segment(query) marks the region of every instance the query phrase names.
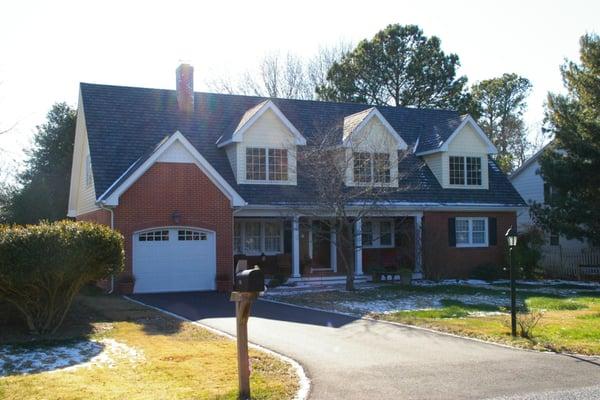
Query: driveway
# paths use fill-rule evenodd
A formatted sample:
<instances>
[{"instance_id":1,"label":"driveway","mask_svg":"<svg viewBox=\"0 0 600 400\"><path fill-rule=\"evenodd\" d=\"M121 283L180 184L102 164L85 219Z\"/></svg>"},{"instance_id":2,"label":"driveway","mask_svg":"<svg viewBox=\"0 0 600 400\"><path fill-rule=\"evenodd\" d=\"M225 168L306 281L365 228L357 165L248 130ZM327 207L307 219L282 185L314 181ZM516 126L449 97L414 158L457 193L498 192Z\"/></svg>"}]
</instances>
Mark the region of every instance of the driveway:
<instances>
[{"instance_id":1,"label":"driveway","mask_svg":"<svg viewBox=\"0 0 600 400\"><path fill-rule=\"evenodd\" d=\"M482 399L495 398L528 399L600 398L600 370L600 358L594 358L522 351L426 331L329 313L309 310L259 300L254 304L249 324L249 337L251 341L288 356L300 362L311 380L311 399ZM135 295L136 300L177 314L231 334L235 334L234 306L225 295L214 293L171 293Z\"/></svg>"}]
</instances>

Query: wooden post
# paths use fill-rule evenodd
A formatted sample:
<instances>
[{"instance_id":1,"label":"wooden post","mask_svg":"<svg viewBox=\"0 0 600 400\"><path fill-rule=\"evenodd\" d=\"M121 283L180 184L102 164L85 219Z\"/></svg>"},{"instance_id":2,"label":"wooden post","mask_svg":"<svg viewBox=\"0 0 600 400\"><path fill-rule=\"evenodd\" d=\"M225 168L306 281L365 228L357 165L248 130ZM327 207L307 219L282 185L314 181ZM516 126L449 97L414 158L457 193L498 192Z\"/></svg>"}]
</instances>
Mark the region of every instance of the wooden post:
<instances>
[{"instance_id":1,"label":"wooden post","mask_svg":"<svg viewBox=\"0 0 600 400\"><path fill-rule=\"evenodd\" d=\"M237 345L238 379L239 383L239 400L250 400L250 370L248 350L248 338L247 323L249 318L252 301L258 297L258 292L232 292L230 300L236 302L236 323Z\"/></svg>"}]
</instances>

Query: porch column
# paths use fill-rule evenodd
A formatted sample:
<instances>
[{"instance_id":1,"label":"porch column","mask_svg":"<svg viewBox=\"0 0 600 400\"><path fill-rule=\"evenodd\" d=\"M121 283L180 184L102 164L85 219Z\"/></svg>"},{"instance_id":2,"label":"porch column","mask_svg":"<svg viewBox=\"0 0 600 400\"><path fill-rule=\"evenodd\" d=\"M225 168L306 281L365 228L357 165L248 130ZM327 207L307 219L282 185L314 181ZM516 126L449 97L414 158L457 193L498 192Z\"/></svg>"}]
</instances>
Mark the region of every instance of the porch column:
<instances>
[{"instance_id":1,"label":"porch column","mask_svg":"<svg viewBox=\"0 0 600 400\"><path fill-rule=\"evenodd\" d=\"M309 219L308 228L308 255L310 259L313 259L313 221Z\"/></svg>"},{"instance_id":2,"label":"porch column","mask_svg":"<svg viewBox=\"0 0 600 400\"><path fill-rule=\"evenodd\" d=\"M299 217L294 215L292 223L292 278L300 278L300 257L299 234Z\"/></svg>"},{"instance_id":3,"label":"porch column","mask_svg":"<svg viewBox=\"0 0 600 400\"><path fill-rule=\"evenodd\" d=\"M422 248L423 250L422 241L422 213L415 215L414 219L415 223L415 269L413 275L413 279L423 279L422 262Z\"/></svg>"},{"instance_id":4,"label":"porch column","mask_svg":"<svg viewBox=\"0 0 600 400\"><path fill-rule=\"evenodd\" d=\"M333 272L337 272L337 236L335 227L332 226L330 232L330 266L333 271Z\"/></svg>"},{"instance_id":5,"label":"porch column","mask_svg":"<svg viewBox=\"0 0 600 400\"><path fill-rule=\"evenodd\" d=\"M354 227L355 233L354 231L355 237L355 276L363 276L362 259L362 221L360 218L355 221Z\"/></svg>"}]
</instances>

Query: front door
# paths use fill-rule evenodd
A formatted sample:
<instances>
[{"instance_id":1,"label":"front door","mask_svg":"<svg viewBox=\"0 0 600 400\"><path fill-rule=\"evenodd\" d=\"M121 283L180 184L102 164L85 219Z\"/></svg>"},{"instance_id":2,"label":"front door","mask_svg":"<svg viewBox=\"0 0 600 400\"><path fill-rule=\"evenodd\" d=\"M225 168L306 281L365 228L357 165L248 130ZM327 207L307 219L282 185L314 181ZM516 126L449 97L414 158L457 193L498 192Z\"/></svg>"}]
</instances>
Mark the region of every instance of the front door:
<instances>
[{"instance_id":1,"label":"front door","mask_svg":"<svg viewBox=\"0 0 600 400\"><path fill-rule=\"evenodd\" d=\"M318 221L314 221L312 226L313 232L313 268L331 268L330 247L330 230L328 225Z\"/></svg>"}]
</instances>

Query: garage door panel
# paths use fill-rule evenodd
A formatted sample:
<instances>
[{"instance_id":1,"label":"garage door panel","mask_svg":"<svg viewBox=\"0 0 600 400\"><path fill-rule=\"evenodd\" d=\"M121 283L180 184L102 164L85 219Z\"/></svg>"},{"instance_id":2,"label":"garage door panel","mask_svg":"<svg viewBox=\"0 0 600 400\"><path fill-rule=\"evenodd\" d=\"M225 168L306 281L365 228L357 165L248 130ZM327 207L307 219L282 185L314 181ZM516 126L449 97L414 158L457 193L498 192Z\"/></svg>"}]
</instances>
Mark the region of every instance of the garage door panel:
<instances>
[{"instance_id":1,"label":"garage door panel","mask_svg":"<svg viewBox=\"0 0 600 400\"><path fill-rule=\"evenodd\" d=\"M163 229L158 229L163 233L141 233L134 235L133 258L133 270L136 281L135 286L135 293L152 292L211 290L215 290L216 264L216 250L214 233L200 230L186 230L171 228L166 236ZM149 242L148 237L152 238Z\"/></svg>"}]
</instances>

